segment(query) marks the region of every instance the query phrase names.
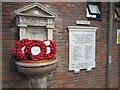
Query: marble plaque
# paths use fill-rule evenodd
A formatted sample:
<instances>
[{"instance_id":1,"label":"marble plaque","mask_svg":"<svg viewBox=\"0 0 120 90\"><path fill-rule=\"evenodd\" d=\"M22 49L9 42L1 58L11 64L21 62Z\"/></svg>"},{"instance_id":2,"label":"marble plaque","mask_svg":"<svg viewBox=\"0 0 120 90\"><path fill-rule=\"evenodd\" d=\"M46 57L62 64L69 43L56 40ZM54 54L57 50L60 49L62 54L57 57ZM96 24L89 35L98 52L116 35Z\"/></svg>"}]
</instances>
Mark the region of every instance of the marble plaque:
<instances>
[{"instance_id":1,"label":"marble plaque","mask_svg":"<svg viewBox=\"0 0 120 90\"><path fill-rule=\"evenodd\" d=\"M47 32L46 28L40 27L28 27L26 30L26 37L31 39L34 40L43 40L47 39Z\"/></svg>"},{"instance_id":2,"label":"marble plaque","mask_svg":"<svg viewBox=\"0 0 120 90\"><path fill-rule=\"evenodd\" d=\"M80 30L76 29L78 30L69 30L69 70L73 70L77 71L81 69L87 69L91 70L91 68L95 68L95 36L96 38L95 34L95 31L89 31L88 29L86 30L82 30L82 32L80 28Z\"/></svg>"},{"instance_id":3,"label":"marble plaque","mask_svg":"<svg viewBox=\"0 0 120 90\"><path fill-rule=\"evenodd\" d=\"M47 23L47 19L45 18L32 17L27 17L21 16L20 19L20 24L35 25L41 25L41 24L45 26Z\"/></svg>"}]
</instances>

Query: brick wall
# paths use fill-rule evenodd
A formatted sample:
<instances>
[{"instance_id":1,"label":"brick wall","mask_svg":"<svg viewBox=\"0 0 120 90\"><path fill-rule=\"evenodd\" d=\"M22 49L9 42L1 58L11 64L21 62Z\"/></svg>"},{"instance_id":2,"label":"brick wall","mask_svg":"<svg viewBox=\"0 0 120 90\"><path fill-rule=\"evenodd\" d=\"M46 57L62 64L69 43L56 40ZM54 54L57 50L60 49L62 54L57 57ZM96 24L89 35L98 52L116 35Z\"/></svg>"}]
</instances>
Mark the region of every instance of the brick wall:
<instances>
[{"instance_id":1,"label":"brick wall","mask_svg":"<svg viewBox=\"0 0 120 90\"><path fill-rule=\"evenodd\" d=\"M57 56L58 64L58 68L50 74L48 75L47 82L48 80L47 86L50 88L105 88L106 82L106 67L108 43L108 3L102 2L102 21L90 20L91 24L89 25L94 27L94 26L98 27L96 38L96 68L94 69L90 72L86 72L86 70L82 70L79 74L73 74L73 72L69 72L68 69L68 54L69 49L68 38L69 38L68 33L67 26L74 25L75 25L76 20L87 20L86 15L86 2L73 3L53 2L47 2L45 3L40 3L42 4L47 8L57 14L58 16L55 21L55 26L53 38L57 45L59 52L58 50ZM20 3L15 2L7 3L3 2L5 3L2 3L2 30L3 28L2 35L2 45L3 43L2 50L2 71L3 87L6 88L23 88L28 87L27 79L26 79L24 75L18 72L14 63L14 59L15 61L16 59L13 54L13 49L15 42L19 39L18 36L18 30L15 26L15 15L13 11L17 9L21 8L26 5L30 4L31 3L26 3L18 2ZM114 20L113 31L113 43L112 48L113 60L111 66L111 87L113 88L117 88L118 86L118 46L116 43L116 32L117 28L120 28L120 23L115 21Z\"/></svg>"}]
</instances>

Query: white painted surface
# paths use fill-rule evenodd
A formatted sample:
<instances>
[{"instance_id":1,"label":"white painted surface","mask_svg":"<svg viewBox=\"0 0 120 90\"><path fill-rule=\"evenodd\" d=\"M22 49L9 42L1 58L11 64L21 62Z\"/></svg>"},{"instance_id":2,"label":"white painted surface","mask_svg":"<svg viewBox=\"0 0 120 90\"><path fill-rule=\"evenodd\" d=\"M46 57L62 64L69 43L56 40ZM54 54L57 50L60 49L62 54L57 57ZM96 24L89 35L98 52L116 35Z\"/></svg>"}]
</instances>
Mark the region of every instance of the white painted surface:
<instances>
[{"instance_id":1,"label":"white painted surface","mask_svg":"<svg viewBox=\"0 0 120 90\"><path fill-rule=\"evenodd\" d=\"M81 25L82 24L86 25L90 25L90 21L80 20L76 20L76 24L80 24Z\"/></svg>"}]
</instances>

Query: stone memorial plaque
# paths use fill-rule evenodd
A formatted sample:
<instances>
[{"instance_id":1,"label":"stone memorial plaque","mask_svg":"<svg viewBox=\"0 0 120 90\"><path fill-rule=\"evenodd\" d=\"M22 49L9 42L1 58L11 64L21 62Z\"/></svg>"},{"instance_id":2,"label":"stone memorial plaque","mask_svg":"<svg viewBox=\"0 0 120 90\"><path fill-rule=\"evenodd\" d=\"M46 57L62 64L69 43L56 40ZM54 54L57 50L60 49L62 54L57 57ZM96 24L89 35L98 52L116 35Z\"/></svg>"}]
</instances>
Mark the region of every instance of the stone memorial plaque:
<instances>
[{"instance_id":1,"label":"stone memorial plaque","mask_svg":"<svg viewBox=\"0 0 120 90\"><path fill-rule=\"evenodd\" d=\"M14 11L17 16L16 19L16 25L18 26L20 39L21 40L25 38L27 38L31 40L44 40L48 39L49 40L53 40L53 32L55 24L55 19L57 16L56 14L51 11L50 11L40 4L36 2L37 3L33 3L27 6L25 6L22 8L18 9ZM45 83L47 83L46 79L47 73L48 73L52 72L53 68L56 68L54 64L56 64L57 59L53 62L49 62L44 64L44 61L43 64L36 64L31 67L31 65L26 65L24 66L30 68L32 69L28 69L31 71L27 71L29 72L33 71L35 67L35 70L34 75L28 75L31 73L27 73L28 79L29 77L29 84L30 84L29 88L47 88L47 84ZM31 51L32 55L36 55L40 54L41 50L41 47L37 46L33 46L31 49ZM51 51L50 47L47 47L47 52L45 53L49 54ZM26 53L24 51L25 47L22 48L22 53ZM50 44L50 42L46 42L46 45L49 46ZM29 70L26 68L24 71L25 71ZM41 70L43 71L40 71L40 68L44 68L42 69ZM39 67L36 67L36 65L39 65ZM41 72L45 72L46 73L41 73ZM27 72L25 72L23 72L25 73ZM38 75L39 73L39 77ZM52 66L49 66L50 65ZM33 77L35 78L32 78Z\"/></svg>"},{"instance_id":2,"label":"stone memorial plaque","mask_svg":"<svg viewBox=\"0 0 120 90\"><path fill-rule=\"evenodd\" d=\"M16 10L13 12L17 15L16 20L16 24L19 28L20 40L25 39L23 38L27 38L35 40L43 40L47 39L52 40L53 38L53 31L55 23L55 19L57 15L51 11L50 11L40 4L38 3L35 3L31 4L22 8Z\"/></svg>"},{"instance_id":3,"label":"stone memorial plaque","mask_svg":"<svg viewBox=\"0 0 120 90\"><path fill-rule=\"evenodd\" d=\"M34 39L37 40L43 40L47 39L47 32L45 28L41 27L28 27L26 31L26 37L34 40Z\"/></svg>"},{"instance_id":4,"label":"stone memorial plaque","mask_svg":"<svg viewBox=\"0 0 120 90\"><path fill-rule=\"evenodd\" d=\"M73 70L77 71L81 69L84 69L91 70L91 68L95 68L95 36L96 38L95 30L91 29L94 31L92 31L88 29L84 29L80 28L81 29L72 28L74 29L69 29L69 70Z\"/></svg>"}]
</instances>

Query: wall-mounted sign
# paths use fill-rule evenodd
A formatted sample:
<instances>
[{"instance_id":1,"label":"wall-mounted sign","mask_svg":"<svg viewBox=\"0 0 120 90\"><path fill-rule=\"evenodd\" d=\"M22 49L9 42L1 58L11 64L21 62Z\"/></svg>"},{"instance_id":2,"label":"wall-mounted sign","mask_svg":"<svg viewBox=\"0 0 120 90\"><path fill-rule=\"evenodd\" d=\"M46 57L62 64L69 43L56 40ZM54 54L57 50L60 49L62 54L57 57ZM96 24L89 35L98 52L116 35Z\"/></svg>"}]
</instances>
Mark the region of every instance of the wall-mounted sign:
<instances>
[{"instance_id":1,"label":"wall-mounted sign","mask_svg":"<svg viewBox=\"0 0 120 90\"><path fill-rule=\"evenodd\" d=\"M80 69L87 69L87 71L89 71L93 68L95 68L95 45L96 35L96 31L97 27L86 27L72 26L68 26L69 32L69 71L74 70L76 74L77 73L78 73Z\"/></svg>"},{"instance_id":2,"label":"wall-mounted sign","mask_svg":"<svg viewBox=\"0 0 120 90\"><path fill-rule=\"evenodd\" d=\"M47 37L47 29L44 27L28 27L26 30L26 38L28 38L34 40L34 39L37 40L45 40Z\"/></svg>"},{"instance_id":3,"label":"wall-mounted sign","mask_svg":"<svg viewBox=\"0 0 120 90\"><path fill-rule=\"evenodd\" d=\"M90 21L80 20L76 20L76 24L88 25L90 25Z\"/></svg>"},{"instance_id":4,"label":"wall-mounted sign","mask_svg":"<svg viewBox=\"0 0 120 90\"><path fill-rule=\"evenodd\" d=\"M115 19L116 21L120 21L120 2L119 2L115 4Z\"/></svg>"},{"instance_id":5,"label":"wall-mounted sign","mask_svg":"<svg viewBox=\"0 0 120 90\"><path fill-rule=\"evenodd\" d=\"M120 44L120 29L118 29L117 32L117 44Z\"/></svg>"},{"instance_id":6,"label":"wall-mounted sign","mask_svg":"<svg viewBox=\"0 0 120 90\"><path fill-rule=\"evenodd\" d=\"M87 2L87 4L86 11L87 11L86 15L89 20L102 20L101 17L101 2Z\"/></svg>"},{"instance_id":7,"label":"wall-mounted sign","mask_svg":"<svg viewBox=\"0 0 120 90\"><path fill-rule=\"evenodd\" d=\"M25 7L18 9L14 11L17 16L16 20L17 22L16 21L18 28L19 26L20 36L20 40L22 40L24 38L34 39L39 40L43 40L47 39L52 40L53 38L53 33L54 25L55 17L58 16L54 13L45 8L44 6L38 3L33 3L27 6L23 6Z\"/></svg>"}]
</instances>

